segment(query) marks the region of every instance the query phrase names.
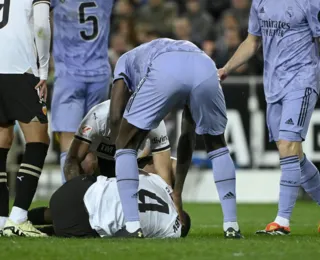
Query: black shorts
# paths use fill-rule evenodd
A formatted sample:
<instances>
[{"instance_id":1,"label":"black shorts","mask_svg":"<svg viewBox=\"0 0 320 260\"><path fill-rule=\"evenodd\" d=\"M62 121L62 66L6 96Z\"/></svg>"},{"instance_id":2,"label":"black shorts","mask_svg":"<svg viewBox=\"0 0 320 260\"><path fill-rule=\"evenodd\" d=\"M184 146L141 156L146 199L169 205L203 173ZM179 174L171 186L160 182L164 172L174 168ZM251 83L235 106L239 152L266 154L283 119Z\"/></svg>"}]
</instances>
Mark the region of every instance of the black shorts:
<instances>
[{"instance_id":1,"label":"black shorts","mask_svg":"<svg viewBox=\"0 0 320 260\"><path fill-rule=\"evenodd\" d=\"M35 87L39 82L39 78L35 77L34 75L25 73L26 74L0 74L0 124L14 124L14 121L17 120L24 123L28 123L32 121L38 121L41 123L48 123L46 107L45 103L40 101L37 91Z\"/></svg>"},{"instance_id":2,"label":"black shorts","mask_svg":"<svg viewBox=\"0 0 320 260\"><path fill-rule=\"evenodd\" d=\"M85 238L92 237L99 237L95 230L92 229L89 222L89 216L85 207L83 199L86 192L89 188L97 179L93 176L82 175L75 178L67 182L56 191L51 197L49 207L50 205L51 214L55 235L61 237L81 237Z\"/></svg>"}]
</instances>

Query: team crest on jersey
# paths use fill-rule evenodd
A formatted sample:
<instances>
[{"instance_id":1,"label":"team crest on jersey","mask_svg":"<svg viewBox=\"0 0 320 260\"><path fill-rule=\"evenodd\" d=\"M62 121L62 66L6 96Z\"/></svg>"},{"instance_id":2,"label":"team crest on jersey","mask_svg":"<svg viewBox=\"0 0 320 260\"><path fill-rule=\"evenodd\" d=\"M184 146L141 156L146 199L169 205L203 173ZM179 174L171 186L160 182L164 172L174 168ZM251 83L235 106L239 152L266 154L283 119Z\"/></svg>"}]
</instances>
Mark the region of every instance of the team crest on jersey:
<instances>
[{"instance_id":1,"label":"team crest on jersey","mask_svg":"<svg viewBox=\"0 0 320 260\"><path fill-rule=\"evenodd\" d=\"M293 8L291 7L289 7L286 12L287 13L285 13L287 18L290 19L292 19L293 15L294 17Z\"/></svg>"},{"instance_id":2,"label":"team crest on jersey","mask_svg":"<svg viewBox=\"0 0 320 260\"><path fill-rule=\"evenodd\" d=\"M81 129L81 132L83 136L89 136L92 130L92 127L90 126L85 125L85 127L84 125Z\"/></svg>"},{"instance_id":3,"label":"team crest on jersey","mask_svg":"<svg viewBox=\"0 0 320 260\"><path fill-rule=\"evenodd\" d=\"M65 0L60 0L61 3L65 3Z\"/></svg>"}]
</instances>

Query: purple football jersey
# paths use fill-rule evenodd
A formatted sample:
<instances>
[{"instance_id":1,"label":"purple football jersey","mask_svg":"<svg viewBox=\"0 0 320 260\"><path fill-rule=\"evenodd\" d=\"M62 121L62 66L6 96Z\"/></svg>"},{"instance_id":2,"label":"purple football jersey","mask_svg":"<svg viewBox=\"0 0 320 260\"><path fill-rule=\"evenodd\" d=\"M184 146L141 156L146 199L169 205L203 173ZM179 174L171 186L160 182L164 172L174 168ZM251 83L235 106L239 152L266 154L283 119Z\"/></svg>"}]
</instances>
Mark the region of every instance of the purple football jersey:
<instances>
[{"instance_id":1,"label":"purple football jersey","mask_svg":"<svg viewBox=\"0 0 320 260\"><path fill-rule=\"evenodd\" d=\"M164 53L171 52L204 52L192 43L188 41L179 41L166 38L160 38L144 44L122 55L118 61L114 73L114 81L120 79L124 79L128 88L133 93L138 86L140 81L146 76L147 70L153 60L160 55Z\"/></svg>"},{"instance_id":2,"label":"purple football jersey","mask_svg":"<svg viewBox=\"0 0 320 260\"><path fill-rule=\"evenodd\" d=\"M108 59L108 42L110 27L110 19L113 6L115 0L51 0L53 9L54 28L53 45L53 55L55 63L55 76L60 77L72 75L79 81L94 82L106 80L111 75L111 70Z\"/></svg>"},{"instance_id":3,"label":"purple football jersey","mask_svg":"<svg viewBox=\"0 0 320 260\"><path fill-rule=\"evenodd\" d=\"M315 38L320 36L320 0L253 0L250 15L248 32L253 35L262 37L263 50L264 56L264 86L267 103L276 102L289 92L303 89L311 87L319 94L319 66L320 62L319 53L319 46L318 42Z\"/></svg>"}]
</instances>

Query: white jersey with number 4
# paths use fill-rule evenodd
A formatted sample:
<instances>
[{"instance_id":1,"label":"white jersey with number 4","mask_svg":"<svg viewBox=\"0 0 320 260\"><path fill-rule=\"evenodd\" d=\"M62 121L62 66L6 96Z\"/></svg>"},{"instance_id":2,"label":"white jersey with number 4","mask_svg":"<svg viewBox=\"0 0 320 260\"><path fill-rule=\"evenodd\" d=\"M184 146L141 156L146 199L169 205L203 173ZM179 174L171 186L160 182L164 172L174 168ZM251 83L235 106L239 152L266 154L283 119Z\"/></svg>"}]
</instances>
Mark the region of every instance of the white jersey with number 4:
<instances>
[{"instance_id":1,"label":"white jersey with number 4","mask_svg":"<svg viewBox=\"0 0 320 260\"><path fill-rule=\"evenodd\" d=\"M139 190L137 198L139 203L140 221L142 230L145 237L154 238L177 238L181 237L181 226L176 209L170 194L172 190L159 175L151 174L149 175L139 175ZM96 182L89 188L84 197L84 202L88 212L90 225L102 237L111 237L125 225L124 216L118 191L116 178L110 178L99 176Z\"/></svg>"},{"instance_id":2,"label":"white jersey with number 4","mask_svg":"<svg viewBox=\"0 0 320 260\"><path fill-rule=\"evenodd\" d=\"M89 149L91 152L95 153L98 157L109 160L114 160L115 148L114 144L111 140L109 136L109 131L110 129L108 123L109 114L110 100L108 100L93 107L88 113L82 121L75 135L76 139L86 142L90 144ZM148 145L152 153L155 153L171 149L166 129L165 124L162 120L158 127L150 132L145 142L140 146L143 148ZM143 157L140 151L138 157Z\"/></svg>"},{"instance_id":3,"label":"white jersey with number 4","mask_svg":"<svg viewBox=\"0 0 320 260\"><path fill-rule=\"evenodd\" d=\"M43 64L43 79L47 78L47 69L49 58L49 52L50 36L46 36L47 39L43 39L50 29L46 27L46 22L42 23L43 19L47 19L47 25L49 25L48 16L40 17L42 16L41 12L49 14L50 0L0 0L0 74L23 74L27 72L39 77L39 70L37 64L37 52L39 52L40 68ZM34 23L34 11L37 10L37 21L39 21L39 31L38 35L34 35L37 30L37 24ZM35 42L40 38L39 46L35 47ZM42 44L43 40L47 43ZM46 4L44 6L39 4ZM39 5L39 8L35 7Z\"/></svg>"}]
</instances>

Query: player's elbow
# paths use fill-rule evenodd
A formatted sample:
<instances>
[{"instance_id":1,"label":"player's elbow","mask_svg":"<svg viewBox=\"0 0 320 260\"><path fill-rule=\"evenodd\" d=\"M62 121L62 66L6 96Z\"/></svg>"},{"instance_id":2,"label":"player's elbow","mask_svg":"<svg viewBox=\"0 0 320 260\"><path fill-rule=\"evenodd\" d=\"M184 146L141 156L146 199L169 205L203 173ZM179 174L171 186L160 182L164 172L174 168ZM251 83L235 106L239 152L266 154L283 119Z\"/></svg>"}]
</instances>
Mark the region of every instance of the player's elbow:
<instances>
[{"instance_id":1,"label":"player's elbow","mask_svg":"<svg viewBox=\"0 0 320 260\"><path fill-rule=\"evenodd\" d=\"M34 28L35 36L40 39L45 40L51 39L50 38L50 28L49 21L47 25L35 25Z\"/></svg>"},{"instance_id":2,"label":"player's elbow","mask_svg":"<svg viewBox=\"0 0 320 260\"><path fill-rule=\"evenodd\" d=\"M249 51L249 52L253 54L252 55L256 53L256 51L260 48L261 44L261 40L260 37L254 35L248 34L248 35L245 41L244 42L244 43Z\"/></svg>"}]
</instances>

